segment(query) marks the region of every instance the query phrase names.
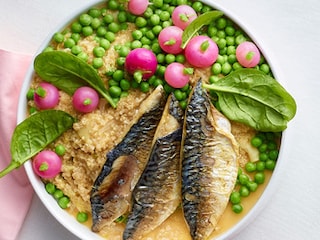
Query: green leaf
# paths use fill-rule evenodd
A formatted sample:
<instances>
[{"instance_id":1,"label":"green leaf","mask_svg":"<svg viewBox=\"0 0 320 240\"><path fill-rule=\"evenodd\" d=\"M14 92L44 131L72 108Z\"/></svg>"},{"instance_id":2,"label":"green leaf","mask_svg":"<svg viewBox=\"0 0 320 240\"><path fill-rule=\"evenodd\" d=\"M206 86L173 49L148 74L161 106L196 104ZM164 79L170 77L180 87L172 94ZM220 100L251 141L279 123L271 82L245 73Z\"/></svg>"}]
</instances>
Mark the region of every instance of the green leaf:
<instances>
[{"instance_id":1,"label":"green leaf","mask_svg":"<svg viewBox=\"0 0 320 240\"><path fill-rule=\"evenodd\" d=\"M73 55L63 51L50 51L41 53L35 58L34 65L35 72L44 80L51 83L60 89L71 95L75 92L76 89L82 86L89 85L102 95L111 105L111 106L116 107L116 104L113 100L100 77L95 69L90 65L84 61Z\"/></svg>"},{"instance_id":2,"label":"green leaf","mask_svg":"<svg viewBox=\"0 0 320 240\"><path fill-rule=\"evenodd\" d=\"M214 11L209 11L199 16L188 25L184 30L182 37L182 43L181 47L184 48L185 48L187 44L194 35L205 25L207 25L214 21L218 18L222 16L223 16L223 12L216 10L212 10Z\"/></svg>"},{"instance_id":3,"label":"green leaf","mask_svg":"<svg viewBox=\"0 0 320 240\"><path fill-rule=\"evenodd\" d=\"M287 123L296 115L296 103L292 96L272 77L256 69L241 69L231 73L213 84L204 84L204 87L215 91L218 96L218 103L224 115L231 120L237 121L248 125L257 130L264 131L280 132L287 128Z\"/></svg>"},{"instance_id":4,"label":"green leaf","mask_svg":"<svg viewBox=\"0 0 320 240\"><path fill-rule=\"evenodd\" d=\"M51 143L67 130L72 127L75 120L72 116L67 113L63 111L57 110L46 110L34 114L27 118L16 127L12 136L10 149L12 158L11 163L4 170L0 172L0 177L2 177L8 173L12 170L20 166Z\"/></svg>"}]
</instances>

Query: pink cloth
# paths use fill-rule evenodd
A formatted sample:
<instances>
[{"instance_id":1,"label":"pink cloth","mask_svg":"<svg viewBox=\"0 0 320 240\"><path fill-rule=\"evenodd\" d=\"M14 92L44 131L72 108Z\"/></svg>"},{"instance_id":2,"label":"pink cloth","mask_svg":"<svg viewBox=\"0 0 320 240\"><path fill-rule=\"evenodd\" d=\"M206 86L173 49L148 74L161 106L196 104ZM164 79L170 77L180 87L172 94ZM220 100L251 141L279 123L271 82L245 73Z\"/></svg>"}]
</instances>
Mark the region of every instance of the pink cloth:
<instances>
[{"instance_id":1,"label":"pink cloth","mask_svg":"<svg viewBox=\"0 0 320 240\"><path fill-rule=\"evenodd\" d=\"M11 160L10 147L11 136L16 125L16 114L18 102L18 98L23 80L27 69L31 61L31 56L8 52L0 49L0 125L0 170L4 169ZM22 225L31 203L33 192L32 188L29 182L23 167L14 171L0 179L0 240L15 240Z\"/></svg>"}]
</instances>

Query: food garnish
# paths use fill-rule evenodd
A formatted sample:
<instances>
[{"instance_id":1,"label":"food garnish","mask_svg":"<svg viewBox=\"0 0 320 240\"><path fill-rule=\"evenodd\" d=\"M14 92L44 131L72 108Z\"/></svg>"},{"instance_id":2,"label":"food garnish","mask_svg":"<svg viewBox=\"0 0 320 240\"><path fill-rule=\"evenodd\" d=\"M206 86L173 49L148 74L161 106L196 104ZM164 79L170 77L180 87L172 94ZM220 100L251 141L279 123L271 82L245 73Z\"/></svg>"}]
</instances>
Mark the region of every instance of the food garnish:
<instances>
[{"instance_id":1,"label":"food garnish","mask_svg":"<svg viewBox=\"0 0 320 240\"><path fill-rule=\"evenodd\" d=\"M257 130L267 132L279 132L285 130L289 121L295 116L296 110L296 103L292 96L272 77L263 73L259 70L253 69L239 69L222 78L218 81L212 84L204 84L205 88L215 91L218 96L218 103L219 107L225 116L232 120L246 124Z\"/></svg>"},{"instance_id":2,"label":"food garnish","mask_svg":"<svg viewBox=\"0 0 320 240\"><path fill-rule=\"evenodd\" d=\"M12 159L9 165L5 169L0 172L0 177L4 176L13 170L19 167L32 157L45 148L49 144L51 143L67 130L72 127L75 120L71 115L63 111L57 110L44 110L36 113L27 118L19 124L15 128L11 141L10 150Z\"/></svg>"},{"instance_id":3,"label":"food garnish","mask_svg":"<svg viewBox=\"0 0 320 240\"><path fill-rule=\"evenodd\" d=\"M60 89L71 95L80 87L84 86L89 84L92 87L98 92L109 102L112 107L116 107L116 103L114 102L105 86L97 72L94 68L87 63L81 59L69 53L62 51L50 51L41 53L35 58L34 65L35 72L43 79L48 82L51 83Z\"/></svg>"}]
</instances>

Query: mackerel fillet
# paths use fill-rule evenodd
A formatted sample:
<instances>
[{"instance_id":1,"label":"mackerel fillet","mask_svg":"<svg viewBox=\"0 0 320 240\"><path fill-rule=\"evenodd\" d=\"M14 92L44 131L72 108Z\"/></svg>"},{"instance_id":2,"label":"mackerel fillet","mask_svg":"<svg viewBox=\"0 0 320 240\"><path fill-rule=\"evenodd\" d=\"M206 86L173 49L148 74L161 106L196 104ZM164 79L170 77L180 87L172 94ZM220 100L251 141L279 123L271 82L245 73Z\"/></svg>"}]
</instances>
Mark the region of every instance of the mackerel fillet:
<instances>
[{"instance_id":1,"label":"mackerel fillet","mask_svg":"<svg viewBox=\"0 0 320 240\"><path fill-rule=\"evenodd\" d=\"M182 204L185 218L188 225L192 238L196 240L207 240L215 228L228 203L230 195L235 185L238 171L238 145L234 137L231 133L231 126L228 120L218 111L213 106L206 91L202 87L202 83L200 79L196 84L189 98L189 103L186 110L185 121L183 132L182 167Z\"/></svg>"}]
</instances>

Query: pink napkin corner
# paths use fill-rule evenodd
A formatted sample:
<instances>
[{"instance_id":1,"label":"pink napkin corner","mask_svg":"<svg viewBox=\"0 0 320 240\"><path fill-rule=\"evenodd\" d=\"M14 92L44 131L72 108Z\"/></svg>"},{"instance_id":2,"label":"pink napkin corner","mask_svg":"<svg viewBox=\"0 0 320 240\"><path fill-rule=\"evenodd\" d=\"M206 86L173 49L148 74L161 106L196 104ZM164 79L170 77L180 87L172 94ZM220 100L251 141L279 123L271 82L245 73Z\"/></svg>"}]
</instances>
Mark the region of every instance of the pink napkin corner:
<instances>
[{"instance_id":1,"label":"pink napkin corner","mask_svg":"<svg viewBox=\"0 0 320 240\"><path fill-rule=\"evenodd\" d=\"M0 49L0 126L0 170L4 169L11 160L10 149L10 143L12 134L16 125L16 115L18 103L18 99L23 80L32 58L31 56L22 54L9 52ZM0 179L0 240L11 240L16 239L24 220L30 206L33 194L33 190L27 177L23 167L21 167Z\"/></svg>"}]
</instances>

